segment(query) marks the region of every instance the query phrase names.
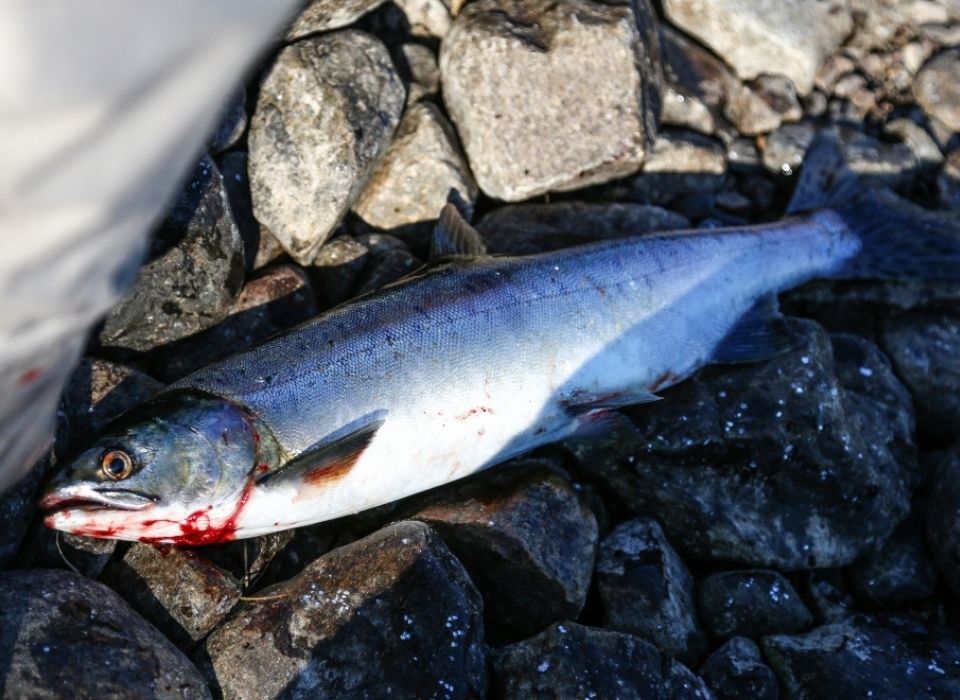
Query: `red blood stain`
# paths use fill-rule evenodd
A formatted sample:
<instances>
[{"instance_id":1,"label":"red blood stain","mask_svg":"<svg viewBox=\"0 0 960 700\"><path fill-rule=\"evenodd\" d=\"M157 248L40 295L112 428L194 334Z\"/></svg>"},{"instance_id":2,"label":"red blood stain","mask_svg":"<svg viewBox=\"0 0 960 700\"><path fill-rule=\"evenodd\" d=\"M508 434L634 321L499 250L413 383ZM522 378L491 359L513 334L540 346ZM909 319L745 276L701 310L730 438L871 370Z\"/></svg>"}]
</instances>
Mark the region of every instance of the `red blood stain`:
<instances>
[{"instance_id":1,"label":"red blood stain","mask_svg":"<svg viewBox=\"0 0 960 700\"><path fill-rule=\"evenodd\" d=\"M651 392L655 392L668 383L672 383L680 377L669 370L668 370L663 373L650 385L649 389Z\"/></svg>"},{"instance_id":2,"label":"red blood stain","mask_svg":"<svg viewBox=\"0 0 960 700\"><path fill-rule=\"evenodd\" d=\"M21 386L27 385L32 383L39 379L43 375L43 370L39 368L31 368L24 372L18 379L18 384Z\"/></svg>"},{"instance_id":3,"label":"red blood stain","mask_svg":"<svg viewBox=\"0 0 960 700\"><path fill-rule=\"evenodd\" d=\"M238 499L236 507L232 513L219 525L212 524L210 514L211 507L196 511L187 516L183 522L178 522L182 534L171 537L152 537L146 536L138 538L141 542L153 544L173 544L183 546L200 546L233 541L236 537L237 521L248 501L255 485L254 480L248 480ZM159 522L175 522L168 520L148 520L143 523L147 528Z\"/></svg>"},{"instance_id":4,"label":"red blood stain","mask_svg":"<svg viewBox=\"0 0 960 700\"><path fill-rule=\"evenodd\" d=\"M462 421L479 414L489 414L493 413L493 409L489 407L485 406L478 406L470 409L466 412L460 415L456 416L457 420L461 420Z\"/></svg>"},{"instance_id":5,"label":"red blood stain","mask_svg":"<svg viewBox=\"0 0 960 700\"><path fill-rule=\"evenodd\" d=\"M255 471L260 474L268 472L270 470L270 466L267 464L258 464Z\"/></svg>"}]
</instances>

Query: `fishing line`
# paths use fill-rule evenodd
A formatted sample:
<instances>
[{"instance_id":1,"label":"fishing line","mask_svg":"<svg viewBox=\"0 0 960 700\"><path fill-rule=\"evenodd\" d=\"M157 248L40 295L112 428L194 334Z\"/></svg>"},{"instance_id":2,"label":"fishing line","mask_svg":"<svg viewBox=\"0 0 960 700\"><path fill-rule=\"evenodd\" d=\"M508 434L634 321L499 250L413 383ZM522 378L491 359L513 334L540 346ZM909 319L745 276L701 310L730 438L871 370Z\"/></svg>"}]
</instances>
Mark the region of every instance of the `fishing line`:
<instances>
[{"instance_id":1,"label":"fishing line","mask_svg":"<svg viewBox=\"0 0 960 700\"><path fill-rule=\"evenodd\" d=\"M64 553L61 546L61 531L57 530L55 532L55 541L57 549L64 563L75 573L79 575L82 575L80 571L70 562Z\"/></svg>"}]
</instances>

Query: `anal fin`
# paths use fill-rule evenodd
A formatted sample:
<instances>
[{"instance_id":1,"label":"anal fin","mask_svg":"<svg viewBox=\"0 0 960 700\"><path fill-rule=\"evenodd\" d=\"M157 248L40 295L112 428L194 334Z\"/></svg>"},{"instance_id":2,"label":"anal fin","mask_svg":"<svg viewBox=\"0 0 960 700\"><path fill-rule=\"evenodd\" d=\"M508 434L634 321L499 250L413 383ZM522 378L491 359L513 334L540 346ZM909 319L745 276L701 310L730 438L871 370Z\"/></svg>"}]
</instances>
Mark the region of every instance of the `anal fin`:
<instances>
[{"instance_id":1,"label":"anal fin","mask_svg":"<svg viewBox=\"0 0 960 700\"><path fill-rule=\"evenodd\" d=\"M789 320L780 313L776 294L770 294L762 297L743 315L714 349L710 361L719 364L734 364L758 362L778 356L796 348L801 342L800 337L791 327Z\"/></svg>"},{"instance_id":2,"label":"anal fin","mask_svg":"<svg viewBox=\"0 0 960 700\"><path fill-rule=\"evenodd\" d=\"M632 405L662 400L660 396L645 390L627 390L620 392L600 395L581 392L577 392L562 402L568 412L578 415L597 411L610 410Z\"/></svg>"}]
</instances>

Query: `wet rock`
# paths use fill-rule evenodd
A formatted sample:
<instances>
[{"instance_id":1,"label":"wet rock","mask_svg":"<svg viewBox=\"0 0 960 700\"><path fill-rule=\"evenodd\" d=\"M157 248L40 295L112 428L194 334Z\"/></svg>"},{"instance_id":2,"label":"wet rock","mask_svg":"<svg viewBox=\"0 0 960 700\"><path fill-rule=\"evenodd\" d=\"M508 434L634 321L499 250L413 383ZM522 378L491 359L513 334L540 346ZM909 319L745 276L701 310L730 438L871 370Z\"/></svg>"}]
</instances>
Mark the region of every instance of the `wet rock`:
<instances>
[{"instance_id":1,"label":"wet rock","mask_svg":"<svg viewBox=\"0 0 960 700\"><path fill-rule=\"evenodd\" d=\"M698 587L698 605L704 624L713 636L720 639L726 639L737 636L756 638L769 634L788 634L801 631L812 624L814 618L788 580L777 572L766 570L742 570L710 574L701 581Z\"/></svg>"},{"instance_id":2,"label":"wet rock","mask_svg":"<svg viewBox=\"0 0 960 700\"><path fill-rule=\"evenodd\" d=\"M213 161L205 154L185 183L165 220L151 238L149 256L127 296L108 313L99 336L100 343L106 347L143 352L198 332L219 322L227 313L231 303L243 284L244 272L243 244L236 224L233 219L222 177Z\"/></svg>"},{"instance_id":3,"label":"wet rock","mask_svg":"<svg viewBox=\"0 0 960 700\"><path fill-rule=\"evenodd\" d=\"M214 565L198 551L173 547L161 549L152 545L135 543L127 551L121 560L110 565L104 573L103 580L125 599L138 612L181 648L187 648L204 637L221 621L239 601L241 593L240 586L234 578Z\"/></svg>"},{"instance_id":4,"label":"wet rock","mask_svg":"<svg viewBox=\"0 0 960 700\"><path fill-rule=\"evenodd\" d=\"M431 230L443 206L449 201L455 201L469 220L477 193L477 189L457 142L456 135L438 107L429 102L419 102L407 110L388 149L353 207L353 211L369 226L401 234L410 229Z\"/></svg>"},{"instance_id":5,"label":"wet rock","mask_svg":"<svg viewBox=\"0 0 960 700\"><path fill-rule=\"evenodd\" d=\"M665 392L665 400L627 410L637 426L618 424L612 449L570 444L582 468L608 486L611 494L634 512L655 513L670 541L703 559L790 570L847 564L885 539L908 511L908 473L915 463L910 400L879 352L864 340L836 359L825 332L813 322L797 321L793 325L803 339L798 349L766 362L749 366L709 367ZM861 385L845 385L834 377L838 366L846 377L860 377Z\"/></svg>"},{"instance_id":6,"label":"wet rock","mask_svg":"<svg viewBox=\"0 0 960 700\"><path fill-rule=\"evenodd\" d=\"M803 635L766 637L762 643L764 655L778 677L787 698L861 697L906 698L953 698L960 694L960 644L950 632L940 627L903 618L873 618L858 616L842 622L823 626Z\"/></svg>"},{"instance_id":7,"label":"wet rock","mask_svg":"<svg viewBox=\"0 0 960 700\"><path fill-rule=\"evenodd\" d=\"M132 611L122 599L104 585L65 571L36 570L0 572L0 658L5 659L3 685L6 698L153 698L157 699L210 698L209 692L196 668L161 634Z\"/></svg>"},{"instance_id":8,"label":"wet rock","mask_svg":"<svg viewBox=\"0 0 960 700\"><path fill-rule=\"evenodd\" d=\"M934 476L927 512L927 536L932 555L945 579L956 595L960 595L960 447L953 447L940 461L939 468Z\"/></svg>"},{"instance_id":9,"label":"wet rock","mask_svg":"<svg viewBox=\"0 0 960 700\"><path fill-rule=\"evenodd\" d=\"M713 134L716 124L716 116L726 101L728 89L738 83L725 65L711 53L668 26L663 24L659 29L663 54L665 86L661 118L661 124L687 128L706 134Z\"/></svg>"},{"instance_id":10,"label":"wet rock","mask_svg":"<svg viewBox=\"0 0 960 700\"><path fill-rule=\"evenodd\" d=\"M772 671L761 659L760 650L753 641L744 637L734 637L726 642L706 660L700 670L703 680L718 700L777 700L778 696L777 680Z\"/></svg>"},{"instance_id":11,"label":"wet rock","mask_svg":"<svg viewBox=\"0 0 960 700\"><path fill-rule=\"evenodd\" d=\"M288 42L293 42L309 35L340 28L348 26L365 14L381 5L385 0L311 0L304 10L299 14L288 29L285 37Z\"/></svg>"},{"instance_id":12,"label":"wet rock","mask_svg":"<svg viewBox=\"0 0 960 700\"><path fill-rule=\"evenodd\" d=\"M440 87L440 75L438 59L434 52L426 46L416 43L408 42L399 46L393 53L394 61L407 89L407 107L425 98L432 98L439 95Z\"/></svg>"},{"instance_id":13,"label":"wet rock","mask_svg":"<svg viewBox=\"0 0 960 700\"><path fill-rule=\"evenodd\" d=\"M916 503L909 518L897 528L887 541L877 550L851 566L849 572L849 579L861 598L870 606L882 609L896 608L910 602L924 599L933 595L937 580L936 567L925 551L925 523Z\"/></svg>"},{"instance_id":14,"label":"wet rock","mask_svg":"<svg viewBox=\"0 0 960 700\"><path fill-rule=\"evenodd\" d=\"M672 674L668 663L652 644L627 634L592 628L569 622L554 624L535 637L500 649L493 655L493 670L498 691L505 700L561 698L619 698L623 700L666 700L670 698L710 698L709 694L695 688L683 693L682 684L690 682L690 677L680 671Z\"/></svg>"},{"instance_id":15,"label":"wet rock","mask_svg":"<svg viewBox=\"0 0 960 700\"><path fill-rule=\"evenodd\" d=\"M913 311L888 320L882 327L880 341L902 381L910 391L917 414L917 424L920 435L940 444L951 442L960 432L960 364L957 360L960 352L960 315L933 311Z\"/></svg>"},{"instance_id":16,"label":"wet rock","mask_svg":"<svg viewBox=\"0 0 960 700\"><path fill-rule=\"evenodd\" d=\"M411 35L419 37L431 37L442 40L449 30L453 21L450 9L450 0L395 0L409 22Z\"/></svg>"},{"instance_id":17,"label":"wet rock","mask_svg":"<svg viewBox=\"0 0 960 700\"><path fill-rule=\"evenodd\" d=\"M558 202L549 204L524 204L501 207L485 215L477 227L491 253L510 255L527 255L589 242L689 227L690 221L679 214L654 205L619 203Z\"/></svg>"},{"instance_id":18,"label":"wet rock","mask_svg":"<svg viewBox=\"0 0 960 700\"><path fill-rule=\"evenodd\" d=\"M480 189L491 197L515 202L550 191L575 189L637 172L655 132L659 82L655 18L646 0L628 4L534 0L478 0L465 6L442 43L440 59L444 100L457 129Z\"/></svg>"},{"instance_id":19,"label":"wet rock","mask_svg":"<svg viewBox=\"0 0 960 700\"><path fill-rule=\"evenodd\" d=\"M306 274L298 267L291 265L272 266L246 283L232 306L226 319L214 327L172 345L155 357L158 377L171 382L210 363L250 348L260 342L315 316L318 311Z\"/></svg>"},{"instance_id":20,"label":"wet rock","mask_svg":"<svg viewBox=\"0 0 960 700\"><path fill-rule=\"evenodd\" d=\"M666 0L663 5L666 16L676 26L701 41L724 59L742 79L753 79L761 73L779 74L791 79L800 94L807 94L813 86L814 77L822 61L837 48L853 27L846 1L784 3L773 0L758 2L747 0Z\"/></svg>"},{"instance_id":21,"label":"wet rock","mask_svg":"<svg viewBox=\"0 0 960 700\"><path fill-rule=\"evenodd\" d=\"M816 133L813 125L807 122L788 124L778 129L767 138L762 157L763 165L769 172L789 176L793 175L799 168L803 162L805 154Z\"/></svg>"},{"instance_id":22,"label":"wet rock","mask_svg":"<svg viewBox=\"0 0 960 700\"><path fill-rule=\"evenodd\" d=\"M480 598L464 570L436 534L424 523L400 522L319 558L295 578L260 591L260 601L244 602L207 639L196 656L225 697L237 698L288 697L360 698L373 696L483 698L486 677Z\"/></svg>"},{"instance_id":23,"label":"wet rock","mask_svg":"<svg viewBox=\"0 0 960 700\"><path fill-rule=\"evenodd\" d=\"M928 116L935 118L947 126L952 132L960 132L960 50L955 49L942 52L926 63L917 75L913 85L913 94L917 102Z\"/></svg>"},{"instance_id":24,"label":"wet rock","mask_svg":"<svg viewBox=\"0 0 960 700\"><path fill-rule=\"evenodd\" d=\"M360 273L366 265L369 255L369 248L349 235L342 234L329 241L321 248L308 269L311 277L319 293L330 307L336 305L352 296L352 290Z\"/></svg>"},{"instance_id":25,"label":"wet rock","mask_svg":"<svg viewBox=\"0 0 960 700\"><path fill-rule=\"evenodd\" d=\"M385 46L373 36L352 29L305 39L282 50L264 78L248 138L250 183L255 214L299 264L308 265L359 194L390 141L405 102L405 91Z\"/></svg>"},{"instance_id":26,"label":"wet rock","mask_svg":"<svg viewBox=\"0 0 960 700\"><path fill-rule=\"evenodd\" d=\"M667 541L658 523L651 519L637 519L620 525L603 540L599 552L596 570L597 585L604 612L604 627L630 633L653 642L660 650L688 664L696 664L707 653L708 643L698 621L693 594L693 579L686 566Z\"/></svg>"},{"instance_id":27,"label":"wet rock","mask_svg":"<svg viewBox=\"0 0 960 700\"><path fill-rule=\"evenodd\" d=\"M214 155L233 147L242 137L246 129L247 124L246 101L246 91L242 85L229 99L222 109L221 115L208 144L209 151Z\"/></svg>"},{"instance_id":28,"label":"wet rock","mask_svg":"<svg viewBox=\"0 0 960 700\"><path fill-rule=\"evenodd\" d=\"M597 524L593 515L565 480L534 463L519 463L479 480L447 489L436 495L437 501L416 512L412 517L428 523L438 531L467 570L483 596L488 632L491 637L515 639L531 635L557 620L576 618L583 607L588 593L597 544Z\"/></svg>"}]
</instances>

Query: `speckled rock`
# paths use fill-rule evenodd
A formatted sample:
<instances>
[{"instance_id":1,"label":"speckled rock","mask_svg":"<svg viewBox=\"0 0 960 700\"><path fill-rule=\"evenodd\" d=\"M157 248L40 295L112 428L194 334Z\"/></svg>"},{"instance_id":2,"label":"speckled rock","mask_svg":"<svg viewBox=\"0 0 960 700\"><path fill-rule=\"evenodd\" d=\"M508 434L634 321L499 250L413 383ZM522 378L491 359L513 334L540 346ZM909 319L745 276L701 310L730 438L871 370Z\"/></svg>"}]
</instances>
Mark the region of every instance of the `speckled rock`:
<instances>
[{"instance_id":1,"label":"speckled rock","mask_svg":"<svg viewBox=\"0 0 960 700\"><path fill-rule=\"evenodd\" d=\"M620 424L606 449L570 444L583 469L609 485L612 496L637 513L654 512L671 542L707 561L733 561L745 566L797 569L847 564L883 541L907 513L909 473L915 466L910 399L877 349L864 340L841 338L835 349L817 324L797 321L795 327L804 339L797 349L772 360L753 365L708 368L665 392L665 401L628 409L637 426Z\"/></svg>"},{"instance_id":2,"label":"speckled rock","mask_svg":"<svg viewBox=\"0 0 960 700\"><path fill-rule=\"evenodd\" d=\"M926 114L938 120L954 132L960 131L960 50L952 49L941 53L925 64L918 74L913 85L913 95Z\"/></svg>"},{"instance_id":3,"label":"speckled rock","mask_svg":"<svg viewBox=\"0 0 960 700\"><path fill-rule=\"evenodd\" d=\"M718 115L726 102L728 90L739 84L722 61L713 54L667 25L661 25L659 32L661 41L664 76L664 87L661 124L685 128L711 135L716 127Z\"/></svg>"},{"instance_id":4,"label":"speckled rock","mask_svg":"<svg viewBox=\"0 0 960 700\"><path fill-rule=\"evenodd\" d=\"M653 519L638 519L621 524L604 539L600 547L596 570L597 589L602 600L604 627L630 633L653 642L662 651L690 665L696 665L707 652L708 642L697 618L692 578L686 566L667 541L659 525Z\"/></svg>"},{"instance_id":5,"label":"speckled rock","mask_svg":"<svg viewBox=\"0 0 960 700\"><path fill-rule=\"evenodd\" d=\"M960 696L960 644L953 633L934 624L922 623L905 618L873 618L858 616L845 621L820 627L804 635L766 637L761 645L766 659L778 677L787 697L799 700L818 700L822 698L924 698L947 700Z\"/></svg>"},{"instance_id":6,"label":"speckled rock","mask_svg":"<svg viewBox=\"0 0 960 700\"><path fill-rule=\"evenodd\" d=\"M953 448L943 456L932 484L927 513L927 536L931 551L942 574L956 595L960 595L960 445Z\"/></svg>"},{"instance_id":7,"label":"speckled rock","mask_svg":"<svg viewBox=\"0 0 960 700\"><path fill-rule=\"evenodd\" d=\"M952 441L960 434L960 324L960 314L931 311L909 312L888 320L882 325L881 344L911 394L917 414L917 421L919 434L942 444Z\"/></svg>"},{"instance_id":8,"label":"speckled rock","mask_svg":"<svg viewBox=\"0 0 960 700\"><path fill-rule=\"evenodd\" d=\"M428 47L418 43L406 42L395 48L392 53L394 62L407 90L407 107L425 98L434 98L438 96L440 91L440 73L437 55Z\"/></svg>"},{"instance_id":9,"label":"speckled rock","mask_svg":"<svg viewBox=\"0 0 960 700\"><path fill-rule=\"evenodd\" d=\"M718 700L777 700L779 691L776 678L773 672L761 659L760 650L753 641L744 637L734 637L714 652L704 663L700 670L702 678Z\"/></svg>"},{"instance_id":10,"label":"speckled rock","mask_svg":"<svg viewBox=\"0 0 960 700\"><path fill-rule=\"evenodd\" d=\"M646 0L619 4L537 0L476 0L462 9L442 44L440 56L444 101L458 130L479 188L491 197L515 202L550 191L575 189L637 172L655 132L660 78L654 16Z\"/></svg>"},{"instance_id":11,"label":"speckled rock","mask_svg":"<svg viewBox=\"0 0 960 700\"><path fill-rule=\"evenodd\" d=\"M4 698L97 698L177 700L211 697L208 690L196 668L158 631L133 612L123 600L104 585L65 571L33 570L0 572L0 658L5 659L2 685Z\"/></svg>"},{"instance_id":12,"label":"speckled rock","mask_svg":"<svg viewBox=\"0 0 960 700\"><path fill-rule=\"evenodd\" d=\"M477 193L477 189L465 159L458 145L456 134L437 106L427 101L415 104L406 111L391 144L353 207L353 211L367 224L375 228L400 233L407 229L416 228L431 230L443 206L449 201L455 201L469 220Z\"/></svg>"},{"instance_id":13,"label":"speckled rock","mask_svg":"<svg viewBox=\"0 0 960 700\"><path fill-rule=\"evenodd\" d=\"M208 148L213 155L226 150L237 144L245 132L247 124L246 101L246 91L241 85L228 100L222 108L219 120L210 138Z\"/></svg>"},{"instance_id":14,"label":"speckled rock","mask_svg":"<svg viewBox=\"0 0 960 700\"><path fill-rule=\"evenodd\" d=\"M154 358L154 366L158 377L171 382L206 365L252 347L258 343L315 316L318 312L313 293L306 275L301 268L291 265L277 265L264 270L246 283L232 306L226 319L210 329L176 343Z\"/></svg>"},{"instance_id":15,"label":"speckled rock","mask_svg":"<svg viewBox=\"0 0 960 700\"><path fill-rule=\"evenodd\" d=\"M110 565L103 574L103 580L145 618L152 623L181 648L188 648L208 634L230 611L239 601L241 593L240 586L234 578L211 563L200 552L175 547L161 549L148 544L134 543L120 560Z\"/></svg>"},{"instance_id":16,"label":"speckled rock","mask_svg":"<svg viewBox=\"0 0 960 700\"><path fill-rule=\"evenodd\" d=\"M369 248L349 235L344 234L331 239L319 250L308 271L319 293L330 307L342 302L349 298L359 275L366 265L369 257Z\"/></svg>"},{"instance_id":17,"label":"speckled rock","mask_svg":"<svg viewBox=\"0 0 960 700\"><path fill-rule=\"evenodd\" d=\"M363 698L378 696L456 698L483 698L486 678L480 598L464 570L436 534L425 523L401 522L317 559L295 578L260 591L260 600L242 603L206 640L197 655L204 669L226 698L316 697Z\"/></svg>"},{"instance_id":18,"label":"speckled rock","mask_svg":"<svg viewBox=\"0 0 960 700\"><path fill-rule=\"evenodd\" d=\"M99 336L100 343L106 347L143 352L198 332L215 324L227 314L231 303L243 284L244 272L244 257L242 240L232 216L222 177L213 161L205 154L188 178L165 220L152 236L148 259L126 297L108 313Z\"/></svg>"},{"instance_id":19,"label":"speckled rock","mask_svg":"<svg viewBox=\"0 0 960 700\"><path fill-rule=\"evenodd\" d=\"M412 517L427 522L438 531L467 570L483 596L488 635L513 640L531 635L555 621L577 617L584 605L590 584L597 544L597 524L594 516L564 479L532 462L521 462L463 485L445 489L435 496L436 501L415 513Z\"/></svg>"},{"instance_id":20,"label":"speckled rock","mask_svg":"<svg viewBox=\"0 0 960 700\"><path fill-rule=\"evenodd\" d=\"M827 2L783 2L772 0L666 0L663 5L666 16L673 24L701 41L724 59L742 79L752 79L762 73L781 74L791 79L800 94L807 94L813 86L814 77L822 61L837 48L853 27L847 0L831 0Z\"/></svg>"},{"instance_id":21,"label":"speckled rock","mask_svg":"<svg viewBox=\"0 0 960 700\"><path fill-rule=\"evenodd\" d=\"M296 18L286 32L286 41L291 42L309 35L345 27L353 23L363 15L381 5L385 0L312 0Z\"/></svg>"},{"instance_id":22,"label":"speckled rock","mask_svg":"<svg viewBox=\"0 0 960 700\"><path fill-rule=\"evenodd\" d=\"M627 634L583 626L575 623L566 622L553 625L535 637L500 649L493 656L494 677L500 696L506 700L544 700L556 698L618 698L622 700L692 700L696 698L707 700L713 696L698 680L678 663L666 660L652 644Z\"/></svg>"},{"instance_id":23,"label":"speckled rock","mask_svg":"<svg viewBox=\"0 0 960 700\"><path fill-rule=\"evenodd\" d=\"M411 34L418 37L430 37L441 39L448 33L453 21L451 14L451 0L394 0L409 21Z\"/></svg>"},{"instance_id":24,"label":"speckled rock","mask_svg":"<svg viewBox=\"0 0 960 700\"><path fill-rule=\"evenodd\" d=\"M804 630L813 623L813 617L789 581L777 572L766 570L741 570L710 574L698 584L698 605L704 624L713 636L720 639L727 639L737 636L756 638L770 634L791 634Z\"/></svg>"},{"instance_id":25,"label":"speckled rock","mask_svg":"<svg viewBox=\"0 0 960 700\"><path fill-rule=\"evenodd\" d=\"M526 255L599 240L617 238L690 227L690 221L679 214L654 205L619 203L558 202L549 204L524 204L501 207L490 212L477 225L490 253L510 255Z\"/></svg>"},{"instance_id":26,"label":"speckled rock","mask_svg":"<svg viewBox=\"0 0 960 700\"><path fill-rule=\"evenodd\" d=\"M390 142L405 101L405 91L385 46L371 35L352 29L305 39L282 50L264 78L248 138L251 192L256 216L300 264L308 264L348 210Z\"/></svg>"}]
</instances>

